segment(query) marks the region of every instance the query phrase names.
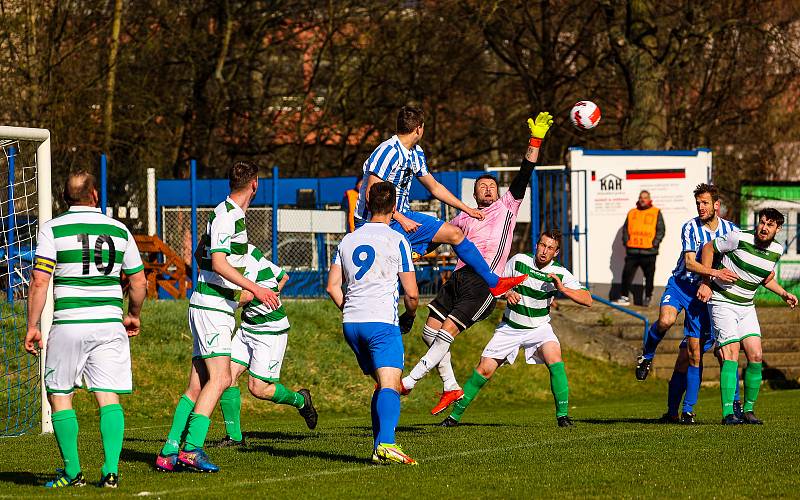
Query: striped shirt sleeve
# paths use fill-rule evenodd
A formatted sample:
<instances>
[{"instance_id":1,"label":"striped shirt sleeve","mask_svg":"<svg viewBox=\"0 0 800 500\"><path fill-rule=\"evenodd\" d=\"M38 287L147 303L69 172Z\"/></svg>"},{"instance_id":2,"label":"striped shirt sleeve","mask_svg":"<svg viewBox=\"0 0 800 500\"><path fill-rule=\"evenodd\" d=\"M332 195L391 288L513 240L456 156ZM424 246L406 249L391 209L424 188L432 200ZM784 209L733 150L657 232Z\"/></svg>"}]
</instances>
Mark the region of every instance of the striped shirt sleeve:
<instances>
[{"instance_id":1,"label":"striped shirt sleeve","mask_svg":"<svg viewBox=\"0 0 800 500\"><path fill-rule=\"evenodd\" d=\"M40 228L37 237L37 244L34 265L35 270L51 274L54 272L56 261L56 254L55 241L51 228L45 226Z\"/></svg>"},{"instance_id":2,"label":"striped shirt sleeve","mask_svg":"<svg viewBox=\"0 0 800 500\"><path fill-rule=\"evenodd\" d=\"M714 239L713 242L714 249L719 253L723 253L730 252L734 250L738 247L739 239L739 231L733 231L721 236Z\"/></svg>"},{"instance_id":3,"label":"striped shirt sleeve","mask_svg":"<svg viewBox=\"0 0 800 500\"><path fill-rule=\"evenodd\" d=\"M129 236L123 258L122 271L127 275L131 275L143 270L144 268L140 253L133 237L129 232Z\"/></svg>"},{"instance_id":4,"label":"striped shirt sleeve","mask_svg":"<svg viewBox=\"0 0 800 500\"><path fill-rule=\"evenodd\" d=\"M415 163L414 174L418 177L422 177L430 174L428 169L426 157L421 147L417 145L414 151L416 153L418 161L413 163Z\"/></svg>"},{"instance_id":5,"label":"striped shirt sleeve","mask_svg":"<svg viewBox=\"0 0 800 500\"><path fill-rule=\"evenodd\" d=\"M222 252L229 255L232 253L231 246L231 240L235 232L235 227L233 219L227 214L223 214L215 217L211 224L210 231L210 253Z\"/></svg>"},{"instance_id":6,"label":"striped shirt sleeve","mask_svg":"<svg viewBox=\"0 0 800 500\"><path fill-rule=\"evenodd\" d=\"M563 285L567 288L575 290L579 290L584 289L583 285L580 282L573 274L566 270L565 270L561 281Z\"/></svg>"},{"instance_id":7,"label":"striped shirt sleeve","mask_svg":"<svg viewBox=\"0 0 800 500\"><path fill-rule=\"evenodd\" d=\"M414 266L413 264L410 246L408 242L405 238L401 238L399 242L399 249L400 257L399 261L398 272L410 272L414 271Z\"/></svg>"},{"instance_id":8,"label":"striped shirt sleeve","mask_svg":"<svg viewBox=\"0 0 800 500\"><path fill-rule=\"evenodd\" d=\"M690 220L689 222L685 223L682 229L681 241L682 243L682 252L697 252L696 236L694 226Z\"/></svg>"},{"instance_id":9,"label":"striped shirt sleeve","mask_svg":"<svg viewBox=\"0 0 800 500\"><path fill-rule=\"evenodd\" d=\"M364 169L365 173L373 174L385 181L388 180L392 170L392 166L399 160L399 152L393 147L391 143L384 143L377 148L368 159Z\"/></svg>"},{"instance_id":10,"label":"striped shirt sleeve","mask_svg":"<svg viewBox=\"0 0 800 500\"><path fill-rule=\"evenodd\" d=\"M515 272L516 254L515 256L509 259L506 264L503 273L503 277L513 277L516 275Z\"/></svg>"}]
</instances>

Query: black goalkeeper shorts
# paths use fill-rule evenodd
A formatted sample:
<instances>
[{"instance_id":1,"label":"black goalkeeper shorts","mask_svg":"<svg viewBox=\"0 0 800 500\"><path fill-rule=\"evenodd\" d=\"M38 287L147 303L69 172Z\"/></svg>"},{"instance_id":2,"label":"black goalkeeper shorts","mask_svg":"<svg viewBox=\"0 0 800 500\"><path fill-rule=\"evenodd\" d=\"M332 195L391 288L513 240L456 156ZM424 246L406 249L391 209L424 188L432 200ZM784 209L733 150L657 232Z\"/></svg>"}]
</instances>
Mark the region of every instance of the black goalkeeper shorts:
<instances>
[{"instance_id":1,"label":"black goalkeeper shorts","mask_svg":"<svg viewBox=\"0 0 800 500\"><path fill-rule=\"evenodd\" d=\"M475 323L488 317L495 308L497 301L491 293L488 285L471 267L462 267L454 272L446 283L440 289L432 302L428 305L431 316L443 322L448 318L454 322L460 331L464 331Z\"/></svg>"}]
</instances>

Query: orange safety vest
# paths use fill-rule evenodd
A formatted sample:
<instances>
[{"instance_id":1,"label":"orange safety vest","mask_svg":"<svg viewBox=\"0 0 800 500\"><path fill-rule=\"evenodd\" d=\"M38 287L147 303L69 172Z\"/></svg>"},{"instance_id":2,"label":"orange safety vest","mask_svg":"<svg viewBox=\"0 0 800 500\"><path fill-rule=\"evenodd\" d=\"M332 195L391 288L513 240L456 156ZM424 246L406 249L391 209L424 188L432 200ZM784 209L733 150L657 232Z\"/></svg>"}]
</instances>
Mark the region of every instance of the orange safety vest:
<instances>
[{"instance_id":1,"label":"orange safety vest","mask_svg":"<svg viewBox=\"0 0 800 500\"><path fill-rule=\"evenodd\" d=\"M656 235L657 222L659 209L652 206L644 211L637 208L632 209L628 212L627 221L627 227L628 235L627 248L633 248L648 249L653 248L653 241Z\"/></svg>"},{"instance_id":2,"label":"orange safety vest","mask_svg":"<svg viewBox=\"0 0 800 500\"><path fill-rule=\"evenodd\" d=\"M346 196L348 204L347 210L348 212L348 222L349 232L353 232L355 230L355 226L354 215L359 194L358 190L352 189L346 190Z\"/></svg>"}]
</instances>

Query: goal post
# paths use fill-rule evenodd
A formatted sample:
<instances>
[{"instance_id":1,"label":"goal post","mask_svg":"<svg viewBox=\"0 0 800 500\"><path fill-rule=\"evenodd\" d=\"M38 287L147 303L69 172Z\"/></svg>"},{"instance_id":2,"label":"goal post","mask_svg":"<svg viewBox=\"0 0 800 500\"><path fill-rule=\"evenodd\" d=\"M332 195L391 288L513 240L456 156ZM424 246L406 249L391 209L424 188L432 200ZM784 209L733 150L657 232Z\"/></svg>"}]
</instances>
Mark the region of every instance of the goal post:
<instances>
[{"instance_id":1,"label":"goal post","mask_svg":"<svg viewBox=\"0 0 800 500\"><path fill-rule=\"evenodd\" d=\"M40 415L42 433L52 432L51 410L47 400L44 381L44 348L37 360L24 352L24 338L27 331L27 293L39 225L52 218L51 142L49 129L0 126L0 168L6 177L6 190L0 189L0 227L2 234L0 251L3 273L0 277L2 286L7 292L0 300L4 302L0 322L0 353L5 366L0 379L0 418L0 436L20 435L32 429ZM53 285L51 281L40 323L44 347L53 318Z\"/></svg>"}]
</instances>

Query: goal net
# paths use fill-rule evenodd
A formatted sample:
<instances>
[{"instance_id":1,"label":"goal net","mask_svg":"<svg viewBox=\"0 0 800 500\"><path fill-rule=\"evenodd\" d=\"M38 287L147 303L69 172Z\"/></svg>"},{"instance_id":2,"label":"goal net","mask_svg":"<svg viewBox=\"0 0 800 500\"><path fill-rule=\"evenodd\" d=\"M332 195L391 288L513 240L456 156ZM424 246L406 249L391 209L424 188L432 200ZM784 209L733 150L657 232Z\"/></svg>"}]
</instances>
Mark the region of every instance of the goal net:
<instances>
[{"instance_id":1,"label":"goal net","mask_svg":"<svg viewBox=\"0 0 800 500\"><path fill-rule=\"evenodd\" d=\"M43 359L29 355L24 348L24 341L27 330L27 299L39 223L49 220L52 214L50 175L50 143L48 130L0 126L0 216L0 364L0 436L20 435L34 429L41 420L43 433L51 431L50 412L42 391L41 369ZM42 334L47 335L52 319L52 288L41 321Z\"/></svg>"}]
</instances>

